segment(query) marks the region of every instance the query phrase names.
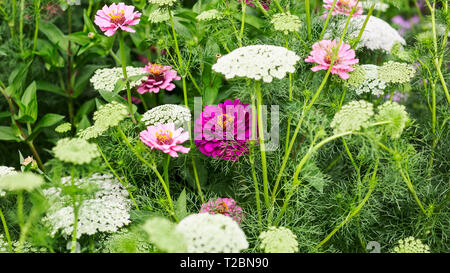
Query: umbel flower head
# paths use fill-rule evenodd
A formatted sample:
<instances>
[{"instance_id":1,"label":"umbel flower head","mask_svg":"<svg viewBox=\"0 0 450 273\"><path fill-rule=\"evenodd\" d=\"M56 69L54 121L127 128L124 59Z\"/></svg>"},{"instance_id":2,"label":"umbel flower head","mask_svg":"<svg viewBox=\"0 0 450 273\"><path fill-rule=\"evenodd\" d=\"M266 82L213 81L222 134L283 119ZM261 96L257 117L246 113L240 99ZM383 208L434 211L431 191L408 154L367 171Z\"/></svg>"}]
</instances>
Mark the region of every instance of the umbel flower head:
<instances>
[{"instance_id":1,"label":"umbel flower head","mask_svg":"<svg viewBox=\"0 0 450 273\"><path fill-rule=\"evenodd\" d=\"M256 80L262 80L265 82L272 82L274 77L280 79L284 78L287 73L292 73L296 70L294 66L300 58L293 52L283 47L268 45L252 45L250 46L242 47L234 50L228 54L220 57L212 67L214 71L224 74L227 79L230 79L236 77L244 77Z\"/></svg>"},{"instance_id":2,"label":"umbel flower head","mask_svg":"<svg viewBox=\"0 0 450 273\"><path fill-rule=\"evenodd\" d=\"M336 39L332 41L330 40L323 40L319 42L314 43L312 47L313 50L310 52L310 56L304 61L306 62L315 63L319 64L310 69L315 72L321 70L328 70L333 60L334 61L333 68L332 66L330 74L337 74L341 78L345 80L349 78L348 71L349 73L355 69L351 66L359 62L359 60L355 58L355 51L351 49L350 45L343 43L341 43L338 51L338 43Z\"/></svg>"},{"instance_id":3,"label":"umbel flower head","mask_svg":"<svg viewBox=\"0 0 450 273\"><path fill-rule=\"evenodd\" d=\"M142 232L133 230L131 231L125 228L124 228L114 233L102 240L102 253L150 253L154 248Z\"/></svg>"},{"instance_id":4,"label":"umbel flower head","mask_svg":"<svg viewBox=\"0 0 450 273\"><path fill-rule=\"evenodd\" d=\"M5 176L10 175L12 175L17 173L14 168L5 166L0 166L0 179ZM0 189L0 197L5 196L6 192Z\"/></svg>"},{"instance_id":5,"label":"umbel flower head","mask_svg":"<svg viewBox=\"0 0 450 273\"><path fill-rule=\"evenodd\" d=\"M342 14L348 16L349 16L353 8L357 5L355 11L352 16L355 17L361 16L363 12L362 6L360 2L358 4L358 0L337 0L334 8L332 12L332 15ZM323 6L325 9L330 10L332 7L334 0L323 0L324 3ZM326 17L328 13L327 11L324 15Z\"/></svg>"},{"instance_id":6,"label":"umbel flower head","mask_svg":"<svg viewBox=\"0 0 450 273\"><path fill-rule=\"evenodd\" d=\"M129 26L139 24L141 13L134 11L135 6L129 6L122 3L117 4L113 3L109 8L106 4L101 10L98 10L94 21L100 28L106 36L113 36L118 29L125 31L134 33L136 31Z\"/></svg>"},{"instance_id":7,"label":"umbel flower head","mask_svg":"<svg viewBox=\"0 0 450 273\"><path fill-rule=\"evenodd\" d=\"M189 139L189 132L183 132L183 128L175 129L175 123L170 123L166 124L159 124L155 126L148 126L146 130L142 131L140 134L140 138L143 143L148 146L152 149L160 150L168 154L172 157L178 157L178 153L188 153L190 149L180 145Z\"/></svg>"},{"instance_id":8,"label":"umbel flower head","mask_svg":"<svg viewBox=\"0 0 450 273\"><path fill-rule=\"evenodd\" d=\"M161 7L171 7L178 1L176 0L148 0L149 3L160 6Z\"/></svg>"},{"instance_id":9,"label":"umbel flower head","mask_svg":"<svg viewBox=\"0 0 450 273\"><path fill-rule=\"evenodd\" d=\"M405 63L401 63L392 61L388 61L378 68L378 78L386 82L391 83L408 83L414 77L415 71L414 67L412 65Z\"/></svg>"},{"instance_id":10,"label":"umbel flower head","mask_svg":"<svg viewBox=\"0 0 450 273\"><path fill-rule=\"evenodd\" d=\"M222 214L230 217L234 220L239 224L240 224L244 214L241 207L237 205L235 200L231 198L217 198L216 200L212 200L206 203L201 205L200 213L218 214Z\"/></svg>"},{"instance_id":11,"label":"umbel flower head","mask_svg":"<svg viewBox=\"0 0 450 273\"><path fill-rule=\"evenodd\" d=\"M430 249L428 245L422 243L421 240L413 238L412 236L405 239L401 239L398 241L398 245L393 249L392 253L430 253Z\"/></svg>"},{"instance_id":12,"label":"umbel flower head","mask_svg":"<svg viewBox=\"0 0 450 273\"><path fill-rule=\"evenodd\" d=\"M176 230L176 225L167 219L162 217L152 217L143 224L142 229L147 232L150 242L156 246L160 250L169 253L177 253L186 252L186 245L182 234Z\"/></svg>"},{"instance_id":13,"label":"umbel flower head","mask_svg":"<svg viewBox=\"0 0 450 273\"><path fill-rule=\"evenodd\" d=\"M177 225L176 230L182 234L186 243L188 253L239 253L240 251L248 248L248 243L244 233L236 222L230 217L219 214L200 213L191 215L185 218Z\"/></svg>"},{"instance_id":14,"label":"umbel flower head","mask_svg":"<svg viewBox=\"0 0 450 273\"><path fill-rule=\"evenodd\" d=\"M393 139L399 138L405 127L409 119L408 115L405 109L405 106L399 104L395 102L387 101L382 105L377 108L378 112L376 116L375 115L375 120L378 122L388 121L389 122L381 127L384 133L388 135Z\"/></svg>"},{"instance_id":15,"label":"umbel flower head","mask_svg":"<svg viewBox=\"0 0 450 273\"><path fill-rule=\"evenodd\" d=\"M33 173L29 172L24 173L20 172L21 173L10 174L0 177L0 191L23 191L21 190L27 191L31 191L41 186L44 182L42 177Z\"/></svg>"},{"instance_id":16,"label":"umbel flower head","mask_svg":"<svg viewBox=\"0 0 450 273\"><path fill-rule=\"evenodd\" d=\"M171 91L175 88L175 84L171 82L174 80L179 80L182 78L179 76L177 76L177 71L172 69L171 66L164 66L150 63L143 68L143 69L148 75L146 79L142 80L137 90L141 94L148 93L158 93L160 89L165 89L163 90Z\"/></svg>"},{"instance_id":17,"label":"umbel flower head","mask_svg":"<svg viewBox=\"0 0 450 273\"><path fill-rule=\"evenodd\" d=\"M99 136L105 132L110 128L117 126L124 119L129 116L129 113L126 106L122 104L115 101L111 101L113 102L100 106L99 108L94 114L93 118L94 122L94 125L83 130L79 132L79 136L83 139L88 139L95 138Z\"/></svg>"},{"instance_id":18,"label":"umbel flower head","mask_svg":"<svg viewBox=\"0 0 450 273\"><path fill-rule=\"evenodd\" d=\"M340 111L336 113L330 125L330 127L334 128L334 133L337 134L349 131L357 131L367 127L369 125L369 121L374 114L373 107L372 103L367 102L363 100L358 101L353 101L343 106Z\"/></svg>"},{"instance_id":19,"label":"umbel flower head","mask_svg":"<svg viewBox=\"0 0 450 273\"><path fill-rule=\"evenodd\" d=\"M370 64L366 64L360 65L355 66L355 70L350 73L350 77L346 82L351 89L356 92L356 94L360 95L364 93L371 93L376 96L380 96L384 94L384 91L387 86L386 82L378 78L378 66Z\"/></svg>"},{"instance_id":20,"label":"umbel flower head","mask_svg":"<svg viewBox=\"0 0 450 273\"><path fill-rule=\"evenodd\" d=\"M71 130L72 126L70 123L66 122L61 124L55 128L55 132L60 133L65 133Z\"/></svg>"},{"instance_id":21,"label":"umbel flower head","mask_svg":"<svg viewBox=\"0 0 450 273\"><path fill-rule=\"evenodd\" d=\"M107 68L97 69L94 73L94 75L89 79L96 91L104 90L112 92L115 90L116 83L120 80L124 80L123 70L120 66L115 68ZM140 85L142 80L146 78L145 72L142 71L142 67L138 67L126 66L127 75L129 80L130 88L132 88ZM122 85L120 90L116 91L121 91L126 89L126 85ZM135 78L139 78L135 80L131 80L130 78ZM137 76L142 75L142 78Z\"/></svg>"},{"instance_id":22,"label":"umbel flower head","mask_svg":"<svg viewBox=\"0 0 450 273\"><path fill-rule=\"evenodd\" d=\"M89 163L100 155L96 145L88 142L86 140L79 138L65 138L59 140L53 150L55 157L62 161L70 163L79 165Z\"/></svg>"},{"instance_id":23,"label":"umbel flower head","mask_svg":"<svg viewBox=\"0 0 450 273\"><path fill-rule=\"evenodd\" d=\"M217 105L206 105L204 110L196 121L194 126L195 142L201 152L206 155L215 158L227 160L237 161L239 157L249 152L248 143L251 137L251 109L248 104L242 104L238 98L233 101L229 100Z\"/></svg>"},{"instance_id":24,"label":"umbel flower head","mask_svg":"<svg viewBox=\"0 0 450 273\"><path fill-rule=\"evenodd\" d=\"M94 174L88 178L74 180L75 186L82 192L92 192L93 188L96 192L92 195L87 195L83 196L79 210L78 217L77 238L80 238L83 234L92 235L98 232L116 232L120 228L130 223L130 203L128 198L128 193L116 178L109 174ZM51 206L43 220L51 229L51 235L54 237L59 230L63 236L71 236L73 232L74 216L74 211L72 199L63 188L71 185L71 177L63 177L61 183L62 186L56 187L52 187L43 191L44 195L49 201Z\"/></svg>"},{"instance_id":25,"label":"umbel flower head","mask_svg":"<svg viewBox=\"0 0 450 273\"><path fill-rule=\"evenodd\" d=\"M149 16L149 20L150 22L155 24L163 22L170 20L170 16L167 10L159 8L150 13Z\"/></svg>"},{"instance_id":26,"label":"umbel flower head","mask_svg":"<svg viewBox=\"0 0 450 273\"><path fill-rule=\"evenodd\" d=\"M286 12L288 13L281 13L275 14L272 18L271 22L274 26L275 30L284 32L284 34L288 34L290 32L295 32L299 30L302 25L300 20L298 16L294 15L291 15L290 12Z\"/></svg>"},{"instance_id":27,"label":"umbel flower head","mask_svg":"<svg viewBox=\"0 0 450 273\"><path fill-rule=\"evenodd\" d=\"M213 9L202 12L195 18L199 21L204 21L219 20L223 18L223 14L217 10L216 9Z\"/></svg>"},{"instance_id":28,"label":"umbel flower head","mask_svg":"<svg viewBox=\"0 0 450 273\"><path fill-rule=\"evenodd\" d=\"M401 37L399 33L386 22L383 20L374 16L370 16L363 33L355 49L365 48L372 50L381 50L389 53L394 45L398 43L402 45L406 44L405 40ZM348 40L353 40L357 38L366 18L366 14L358 17L352 17L349 23L346 36ZM336 24L331 24L329 30L333 29L336 31L327 31L324 37L328 39L332 37L340 37L344 29L346 23L346 19L343 19L336 22Z\"/></svg>"},{"instance_id":29,"label":"umbel flower head","mask_svg":"<svg viewBox=\"0 0 450 273\"><path fill-rule=\"evenodd\" d=\"M298 252L298 244L296 235L293 234L292 231L287 228L283 227L276 227L272 226L268 228L268 230L263 232L258 236L261 241L260 248L264 250L265 253L293 253Z\"/></svg>"},{"instance_id":30,"label":"umbel flower head","mask_svg":"<svg viewBox=\"0 0 450 273\"><path fill-rule=\"evenodd\" d=\"M153 108L144 113L141 120L146 126L150 126L159 124L163 124L174 123L176 127L179 127L191 120L191 112L187 107L173 104L165 104Z\"/></svg>"}]
</instances>

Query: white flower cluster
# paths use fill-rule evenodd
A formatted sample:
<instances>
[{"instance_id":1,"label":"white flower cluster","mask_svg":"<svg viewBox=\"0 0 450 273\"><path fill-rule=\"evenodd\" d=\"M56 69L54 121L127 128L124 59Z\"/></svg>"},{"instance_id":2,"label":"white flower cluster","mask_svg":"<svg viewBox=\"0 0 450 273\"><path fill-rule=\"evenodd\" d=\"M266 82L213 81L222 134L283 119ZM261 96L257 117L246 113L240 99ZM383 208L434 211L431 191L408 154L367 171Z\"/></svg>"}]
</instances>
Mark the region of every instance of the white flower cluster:
<instances>
[{"instance_id":1,"label":"white flower cluster","mask_svg":"<svg viewBox=\"0 0 450 273\"><path fill-rule=\"evenodd\" d=\"M357 45L356 49L364 47L371 50L375 50L379 49L389 53L396 42L405 45L405 41L398 32L398 31L391 27L388 23L381 19L371 15L362 35ZM357 38L365 20L366 15L356 17L352 17L350 20L347 31L347 38L352 40ZM328 39L336 37L340 37L344 29L347 18L338 21L336 26L333 23L335 31L334 32L328 31L324 37Z\"/></svg>"},{"instance_id":2,"label":"white flower cluster","mask_svg":"<svg viewBox=\"0 0 450 273\"><path fill-rule=\"evenodd\" d=\"M352 101L342 107L340 111L336 113L330 125L330 127L334 128L334 133L337 134L349 131L357 131L368 126L369 125L369 121L374 114L373 108L373 104L363 100L358 101Z\"/></svg>"},{"instance_id":3,"label":"white flower cluster","mask_svg":"<svg viewBox=\"0 0 450 273\"><path fill-rule=\"evenodd\" d=\"M163 124L174 123L176 127L180 127L185 123L191 121L191 113L189 109L184 106L177 105L171 104L164 104L151 109L144 114L141 120L147 126L151 126L159 124Z\"/></svg>"},{"instance_id":4,"label":"white flower cluster","mask_svg":"<svg viewBox=\"0 0 450 273\"><path fill-rule=\"evenodd\" d=\"M212 66L214 71L224 74L227 79L230 79L236 77L245 77L256 80L262 80L265 82L272 82L274 77L280 79L284 78L287 73L292 73L296 70L294 66L300 58L294 52L282 47L270 45L253 45L249 46L243 47L234 50L228 54L218 59L217 63Z\"/></svg>"},{"instance_id":5,"label":"white flower cluster","mask_svg":"<svg viewBox=\"0 0 450 273\"><path fill-rule=\"evenodd\" d=\"M158 8L149 14L149 20L150 22L155 24L163 22L170 20L170 16L167 10L162 9Z\"/></svg>"},{"instance_id":6,"label":"white flower cluster","mask_svg":"<svg viewBox=\"0 0 450 273\"><path fill-rule=\"evenodd\" d=\"M288 12L286 13L281 13L275 14L272 18L271 22L274 26L275 30L285 32L283 33L287 34L290 32L294 32L299 30L302 25L300 20L298 16L294 15L292 15Z\"/></svg>"},{"instance_id":7,"label":"white flower cluster","mask_svg":"<svg viewBox=\"0 0 450 273\"><path fill-rule=\"evenodd\" d=\"M398 242L398 246L395 247L392 252L395 253L430 253L430 249L428 245L422 243L421 240L413 238L412 236L405 239L400 239Z\"/></svg>"},{"instance_id":8,"label":"white flower cluster","mask_svg":"<svg viewBox=\"0 0 450 273\"><path fill-rule=\"evenodd\" d=\"M415 74L415 70L413 66L407 63L403 63L391 61L388 61L378 68L378 77L382 80L386 82L393 83L405 83L409 82L413 78Z\"/></svg>"},{"instance_id":9,"label":"white flower cluster","mask_svg":"<svg viewBox=\"0 0 450 273\"><path fill-rule=\"evenodd\" d=\"M195 18L199 21L204 21L219 20L223 18L223 14L217 10L216 9L213 9L202 12Z\"/></svg>"},{"instance_id":10,"label":"white flower cluster","mask_svg":"<svg viewBox=\"0 0 450 273\"><path fill-rule=\"evenodd\" d=\"M398 139L406 126L406 125L409 120L408 114L404 105L401 105L395 102L387 101L383 105L378 106L378 113L375 118L379 123L385 121L390 122L382 127L383 132L388 135L393 139Z\"/></svg>"},{"instance_id":11,"label":"white flower cluster","mask_svg":"<svg viewBox=\"0 0 450 273\"><path fill-rule=\"evenodd\" d=\"M365 64L363 65L356 66L354 71L350 73L350 78L346 82L351 89L356 92L356 94L360 95L364 93L371 93L376 96L380 96L384 94L384 90L388 84L382 80L378 78L378 66L370 64Z\"/></svg>"},{"instance_id":12,"label":"white flower cluster","mask_svg":"<svg viewBox=\"0 0 450 273\"><path fill-rule=\"evenodd\" d=\"M293 234L292 231L287 228L283 227L278 227L270 226L268 230L261 233L259 237L261 241L261 245L259 246L263 249L265 253L293 253L298 251L298 244L296 235Z\"/></svg>"},{"instance_id":13,"label":"white flower cluster","mask_svg":"<svg viewBox=\"0 0 450 273\"><path fill-rule=\"evenodd\" d=\"M185 239L187 247L187 252L192 253L239 253L240 251L248 248L248 243L244 233L236 222L230 217L220 214L215 214L202 213L191 215L185 218L177 225L176 230L182 234Z\"/></svg>"},{"instance_id":14,"label":"white flower cluster","mask_svg":"<svg viewBox=\"0 0 450 273\"><path fill-rule=\"evenodd\" d=\"M172 6L178 1L176 0L148 0L149 3L154 4L160 6Z\"/></svg>"},{"instance_id":15,"label":"white flower cluster","mask_svg":"<svg viewBox=\"0 0 450 273\"><path fill-rule=\"evenodd\" d=\"M12 175L17 173L14 168L5 166L0 166L0 178L7 175ZM6 192L0 189L0 197L5 196Z\"/></svg>"},{"instance_id":16,"label":"white flower cluster","mask_svg":"<svg viewBox=\"0 0 450 273\"><path fill-rule=\"evenodd\" d=\"M374 9L375 10L379 10L383 12L384 12L389 8L389 4L377 1L369 0L364 0L366 1L361 1L362 7L364 9L369 9L371 8L373 4L375 4Z\"/></svg>"},{"instance_id":17,"label":"white flower cluster","mask_svg":"<svg viewBox=\"0 0 450 273\"><path fill-rule=\"evenodd\" d=\"M124 79L122 67L117 67L115 68L107 68L97 69L94 73L90 80L95 90L100 91L98 90L114 91L116 84L119 79ZM140 85L142 80L147 79L145 73L141 67L137 67L127 66L126 70L128 78L133 77L140 75L143 75L143 77L136 80L130 80L130 88L132 88ZM125 90L126 86L124 85L121 90L117 90L120 91Z\"/></svg>"},{"instance_id":18,"label":"white flower cluster","mask_svg":"<svg viewBox=\"0 0 450 273\"><path fill-rule=\"evenodd\" d=\"M38 248L33 246L27 241L26 240L23 244L21 249L21 253L44 253L48 252L46 248L40 247L42 248ZM11 253L9 247L9 245L6 239L3 234L0 234L0 253ZM17 241L13 241L11 242L13 251L12 253L16 253L16 251L18 251L19 242Z\"/></svg>"},{"instance_id":19,"label":"white flower cluster","mask_svg":"<svg viewBox=\"0 0 450 273\"><path fill-rule=\"evenodd\" d=\"M92 235L98 232L115 232L120 228L130 223L130 216L129 211L130 207L130 203L127 197L128 193L119 182L112 175L106 174L103 175L95 174L86 179L75 179L74 184L79 188L88 191L93 188L97 188L94 196L83 200L79 209L77 233L78 238L85 234ZM53 187L43 191L44 195L48 198L52 205L51 209L47 213L43 221L50 225L52 230L51 235L54 236L59 230L64 236L69 236L73 233L74 215L74 209L69 195L64 194L61 187ZM71 185L71 177L66 177L61 180L63 186L67 186Z\"/></svg>"}]
</instances>

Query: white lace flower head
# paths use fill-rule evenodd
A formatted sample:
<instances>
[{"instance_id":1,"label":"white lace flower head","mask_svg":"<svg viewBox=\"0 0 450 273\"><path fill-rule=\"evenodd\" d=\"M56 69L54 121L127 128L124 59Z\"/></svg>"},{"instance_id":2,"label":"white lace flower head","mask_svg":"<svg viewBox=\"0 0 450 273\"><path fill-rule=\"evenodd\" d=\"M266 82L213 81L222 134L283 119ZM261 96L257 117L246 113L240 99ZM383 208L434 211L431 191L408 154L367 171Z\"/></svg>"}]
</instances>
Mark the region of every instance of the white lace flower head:
<instances>
[{"instance_id":1,"label":"white lace flower head","mask_svg":"<svg viewBox=\"0 0 450 273\"><path fill-rule=\"evenodd\" d=\"M398 245L393 249L392 253L430 253L430 249L428 245L422 243L422 241L411 236L405 239L401 239L398 241Z\"/></svg>"},{"instance_id":2,"label":"white lace flower head","mask_svg":"<svg viewBox=\"0 0 450 273\"><path fill-rule=\"evenodd\" d=\"M271 22L274 26L275 30L285 32L283 33L287 34L290 32L300 31L299 30L301 26L302 26L299 17L295 15L291 15L288 11L287 13L281 13L275 14L272 18Z\"/></svg>"},{"instance_id":3,"label":"white lace flower head","mask_svg":"<svg viewBox=\"0 0 450 273\"><path fill-rule=\"evenodd\" d=\"M217 10L216 9L213 9L202 12L195 18L199 21L204 21L219 20L223 18L223 14Z\"/></svg>"},{"instance_id":4,"label":"white lace flower head","mask_svg":"<svg viewBox=\"0 0 450 273\"><path fill-rule=\"evenodd\" d=\"M383 20L374 16L370 16L370 17L362 35L357 45L356 50L363 47L372 50L382 50L386 52L390 52L392 47L398 42L402 45L406 45L405 41L396 30ZM357 38L366 18L366 14L358 17L352 17L350 20L346 35L347 39L353 40ZM332 37L340 37L344 29L347 18L338 21L337 25L331 24L335 27L330 27L325 36L328 39ZM334 31L330 30L334 28Z\"/></svg>"},{"instance_id":5,"label":"white lace flower head","mask_svg":"<svg viewBox=\"0 0 450 273\"><path fill-rule=\"evenodd\" d=\"M365 128L369 125L369 121L374 114L373 108L373 104L363 100L358 101L352 101L342 107L340 111L336 113L330 125L330 127L334 128L334 133L337 134L349 131L357 131L361 129L361 128Z\"/></svg>"},{"instance_id":6,"label":"white lace flower head","mask_svg":"<svg viewBox=\"0 0 450 273\"><path fill-rule=\"evenodd\" d=\"M95 90L100 91L98 90L114 91L117 81L124 78L123 71L122 67L117 67L115 68L107 68L97 69L94 73L90 80ZM145 73L141 67L137 67L127 66L126 69L128 78L130 79L130 87L132 88L140 85L142 80L147 79ZM131 80L130 77L135 77L140 75L144 75L142 77L138 77L138 79ZM123 85L120 91L125 90L127 86Z\"/></svg>"},{"instance_id":7,"label":"white lace flower head","mask_svg":"<svg viewBox=\"0 0 450 273\"><path fill-rule=\"evenodd\" d=\"M248 248L248 243L244 233L236 222L230 217L220 214L215 214L202 213L191 215L185 218L177 225L176 230L182 234L185 239L187 247L187 252L192 253L239 253L240 251Z\"/></svg>"},{"instance_id":8,"label":"white lace flower head","mask_svg":"<svg viewBox=\"0 0 450 273\"><path fill-rule=\"evenodd\" d=\"M4 177L2 176L12 175L17 173L14 168L5 166L0 166L0 178ZM6 192L1 190L0 191L0 197L5 196Z\"/></svg>"},{"instance_id":9,"label":"white lace flower head","mask_svg":"<svg viewBox=\"0 0 450 273\"><path fill-rule=\"evenodd\" d=\"M350 76L346 83L352 91L353 90L356 94L360 95L364 93L371 93L376 96L380 96L384 94L384 90L387 86L386 82L378 78L378 66L370 64L366 64L362 65L355 66L355 70L350 73Z\"/></svg>"},{"instance_id":10,"label":"white lace flower head","mask_svg":"<svg viewBox=\"0 0 450 273\"><path fill-rule=\"evenodd\" d=\"M98 232L115 232L120 228L130 223L130 204L127 191L123 187L118 180L111 175L107 174L101 175L95 174L90 177L83 179L75 179L74 184L80 189L90 191L96 189L94 195L83 200L79 209L77 233L79 239L83 234L92 235ZM51 227L51 235L54 237L59 230L63 236L71 236L73 231L74 217L74 209L72 204L71 197L63 192L62 187L52 187L42 191L52 205L43 220ZM66 177L61 180L63 186L67 186L71 185L71 177Z\"/></svg>"},{"instance_id":11,"label":"white lace flower head","mask_svg":"<svg viewBox=\"0 0 450 273\"><path fill-rule=\"evenodd\" d=\"M236 77L244 77L256 80L262 80L265 82L272 82L273 78L283 79L287 73L293 73L295 70L295 65L300 58L294 52L282 47L270 45L252 45L250 46L242 47L234 50L228 54L223 56L217 60L217 63L212 66L212 69L217 72L224 74L227 79L230 79Z\"/></svg>"},{"instance_id":12,"label":"white lace flower head","mask_svg":"<svg viewBox=\"0 0 450 273\"><path fill-rule=\"evenodd\" d=\"M379 128L385 133L385 134L389 136L393 139L399 138L403 131L406 125L409 120L408 114L404 105L401 105L395 102L388 101L381 105L377 108L378 112L376 116L375 115L375 120L379 122L390 122Z\"/></svg>"},{"instance_id":13,"label":"white lace flower head","mask_svg":"<svg viewBox=\"0 0 450 273\"><path fill-rule=\"evenodd\" d=\"M370 9L373 4L375 4L374 9L375 10L379 10L383 12L384 12L388 9L390 5L386 3L381 2L378 0L364 0L366 1L361 1L362 7L362 8L366 10Z\"/></svg>"},{"instance_id":14,"label":"white lace flower head","mask_svg":"<svg viewBox=\"0 0 450 273\"><path fill-rule=\"evenodd\" d=\"M259 237L261 241L260 247L263 249L265 253L293 253L298 251L298 244L296 235L293 234L292 231L287 228L283 227L278 227L270 226L268 230L261 233Z\"/></svg>"},{"instance_id":15,"label":"white lace flower head","mask_svg":"<svg viewBox=\"0 0 450 273\"><path fill-rule=\"evenodd\" d=\"M144 114L140 122L144 122L146 126L151 126L159 124L175 123L176 127L182 126L185 122L189 122L191 119L191 113L189 109L184 106L177 105L173 104L164 104L151 109Z\"/></svg>"},{"instance_id":16,"label":"white lace flower head","mask_svg":"<svg viewBox=\"0 0 450 273\"><path fill-rule=\"evenodd\" d=\"M170 16L167 10L159 8L149 14L149 20L150 22L155 24L163 22L168 21L170 20Z\"/></svg>"},{"instance_id":17,"label":"white lace flower head","mask_svg":"<svg viewBox=\"0 0 450 273\"><path fill-rule=\"evenodd\" d=\"M388 61L378 68L378 78L386 82L393 83L408 83L413 78L415 74L415 70L413 66L407 63L403 63L391 61Z\"/></svg>"}]
</instances>

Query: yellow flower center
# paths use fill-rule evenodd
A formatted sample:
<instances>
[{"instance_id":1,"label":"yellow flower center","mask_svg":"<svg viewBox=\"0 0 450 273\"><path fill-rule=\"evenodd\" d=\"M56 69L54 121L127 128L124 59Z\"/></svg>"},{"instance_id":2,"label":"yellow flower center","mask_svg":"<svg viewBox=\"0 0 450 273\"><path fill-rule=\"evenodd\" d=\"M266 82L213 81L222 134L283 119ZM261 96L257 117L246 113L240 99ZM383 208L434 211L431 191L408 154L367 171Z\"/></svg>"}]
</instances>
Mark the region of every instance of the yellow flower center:
<instances>
[{"instance_id":1,"label":"yellow flower center","mask_svg":"<svg viewBox=\"0 0 450 273\"><path fill-rule=\"evenodd\" d=\"M234 117L226 114L222 114L222 115L217 116L217 120L216 122L218 126L222 129L226 129L227 125L234 122Z\"/></svg>"},{"instance_id":2,"label":"yellow flower center","mask_svg":"<svg viewBox=\"0 0 450 273\"><path fill-rule=\"evenodd\" d=\"M124 10L120 10L117 14L116 11L113 11L108 14L112 23L117 24L123 24L125 20L125 12Z\"/></svg>"},{"instance_id":3,"label":"yellow flower center","mask_svg":"<svg viewBox=\"0 0 450 273\"><path fill-rule=\"evenodd\" d=\"M163 67L159 65L155 64L152 64L148 70L149 72L150 73L154 75L158 75L162 73L162 71Z\"/></svg>"},{"instance_id":4,"label":"yellow flower center","mask_svg":"<svg viewBox=\"0 0 450 273\"><path fill-rule=\"evenodd\" d=\"M169 130L162 130L162 129L155 133L155 136L159 145L168 145L172 143L172 139L173 133Z\"/></svg>"}]
</instances>

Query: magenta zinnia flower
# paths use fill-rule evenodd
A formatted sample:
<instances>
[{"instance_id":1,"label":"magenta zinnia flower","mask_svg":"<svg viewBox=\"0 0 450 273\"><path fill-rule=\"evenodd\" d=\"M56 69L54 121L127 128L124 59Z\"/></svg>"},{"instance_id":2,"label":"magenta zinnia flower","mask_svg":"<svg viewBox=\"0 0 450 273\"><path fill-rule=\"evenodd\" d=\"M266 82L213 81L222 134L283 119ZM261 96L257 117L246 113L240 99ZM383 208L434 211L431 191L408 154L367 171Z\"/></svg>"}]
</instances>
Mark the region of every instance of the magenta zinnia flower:
<instances>
[{"instance_id":1,"label":"magenta zinnia flower","mask_svg":"<svg viewBox=\"0 0 450 273\"><path fill-rule=\"evenodd\" d=\"M345 72L350 72L355 69L350 65L358 64L359 60L355 58L355 51L351 49L350 45L342 43L337 52L336 51L338 45L336 39L332 41L328 40L323 40L319 42L314 43L312 47L313 50L310 52L310 56L304 61L319 64L310 69L315 72L319 70L328 70L330 66L331 62L333 58L335 59L334 64L331 70L331 74L337 74L343 79L348 79L349 75Z\"/></svg>"},{"instance_id":2,"label":"magenta zinnia flower","mask_svg":"<svg viewBox=\"0 0 450 273\"><path fill-rule=\"evenodd\" d=\"M152 149L157 149L162 151L168 154L172 157L178 157L177 152L184 153L188 153L190 149L185 147L179 144L184 143L189 137L189 132L183 132L183 128L175 129L174 123L163 124L159 124L155 126L148 126L146 130L140 133L140 137L141 141Z\"/></svg>"},{"instance_id":3,"label":"magenta zinnia flower","mask_svg":"<svg viewBox=\"0 0 450 273\"><path fill-rule=\"evenodd\" d=\"M110 36L114 35L116 31L120 28L121 30L134 33L136 31L128 26L133 25L137 25L140 20L141 13L134 11L135 6L128 6L123 3L116 4L114 3L110 6L105 5L102 9L97 11L94 22L99 26L106 36Z\"/></svg>"},{"instance_id":4,"label":"magenta zinnia flower","mask_svg":"<svg viewBox=\"0 0 450 273\"><path fill-rule=\"evenodd\" d=\"M241 207L236 205L236 201L234 199L230 198L217 198L216 200L212 200L206 203L201 205L200 213L218 214L222 214L230 217L234 220L239 224L243 218L244 214Z\"/></svg>"},{"instance_id":5,"label":"magenta zinnia flower","mask_svg":"<svg viewBox=\"0 0 450 273\"><path fill-rule=\"evenodd\" d=\"M197 119L194 127L195 139L195 143L203 154L216 158L227 160L237 161L240 156L248 153L248 145L251 135L251 108L246 104L242 104L238 98L233 101L227 99L223 104L213 105L206 105L204 110L201 114L201 117Z\"/></svg>"},{"instance_id":6,"label":"magenta zinnia flower","mask_svg":"<svg viewBox=\"0 0 450 273\"><path fill-rule=\"evenodd\" d=\"M177 76L177 71L173 70L171 66L163 66L150 63L143 68L145 72L149 73L147 80L142 80L141 84L137 90L141 95L147 92L152 93L158 93L160 89L163 89L169 91L173 90L175 88L175 84L172 83L173 80L179 80L182 78L179 76Z\"/></svg>"},{"instance_id":7,"label":"magenta zinnia flower","mask_svg":"<svg viewBox=\"0 0 450 273\"><path fill-rule=\"evenodd\" d=\"M337 0L337 1L331 15L342 14L349 16L351 11L355 6L358 2L358 5L355 10L355 11L352 16L352 17L356 17L362 15L363 11L361 3L356 0ZM324 3L323 7L326 9L330 10L332 7L334 1L332 0L323 0ZM327 14L327 13L323 14L326 18Z\"/></svg>"}]
</instances>

